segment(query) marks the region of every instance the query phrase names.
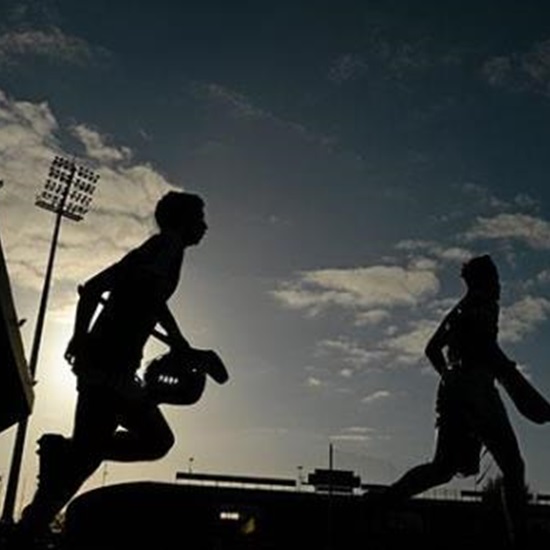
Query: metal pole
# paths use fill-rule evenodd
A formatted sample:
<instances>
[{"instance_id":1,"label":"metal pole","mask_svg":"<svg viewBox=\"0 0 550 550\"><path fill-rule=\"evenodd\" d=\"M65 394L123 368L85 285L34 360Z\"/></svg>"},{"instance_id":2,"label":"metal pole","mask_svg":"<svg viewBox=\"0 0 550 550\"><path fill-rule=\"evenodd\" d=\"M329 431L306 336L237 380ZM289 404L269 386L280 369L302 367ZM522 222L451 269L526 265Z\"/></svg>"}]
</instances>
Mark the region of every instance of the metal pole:
<instances>
[{"instance_id":1,"label":"metal pole","mask_svg":"<svg viewBox=\"0 0 550 550\"><path fill-rule=\"evenodd\" d=\"M334 535L333 522L333 500L334 468L334 459L333 444L329 442L329 491L328 496L327 519L327 547L326 545L327 550L333 550L333 539Z\"/></svg>"},{"instance_id":2,"label":"metal pole","mask_svg":"<svg viewBox=\"0 0 550 550\"><path fill-rule=\"evenodd\" d=\"M37 368L40 347L52 275L56 249L60 231L63 211L75 170L73 164L70 180L66 187L60 207L56 213L56 217L53 235L50 247L49 258L38 312L29 365L31 376L34 381ZM7 484L1 521L11 525L14 521L14 514L19 478L21 469L29 417L27 417L18 424L17 428Z\"/></svg>"}]
</instances>

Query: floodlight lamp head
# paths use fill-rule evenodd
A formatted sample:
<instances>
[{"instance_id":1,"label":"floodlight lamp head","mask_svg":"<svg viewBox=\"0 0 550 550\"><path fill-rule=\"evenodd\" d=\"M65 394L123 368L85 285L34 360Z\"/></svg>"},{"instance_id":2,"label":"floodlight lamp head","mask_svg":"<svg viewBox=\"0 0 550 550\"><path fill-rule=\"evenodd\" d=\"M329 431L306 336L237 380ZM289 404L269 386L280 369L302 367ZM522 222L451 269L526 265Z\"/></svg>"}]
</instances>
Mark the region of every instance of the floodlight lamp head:
<instances>
[{"instance_id":1,"label":"floodlight lamp head","mask_svg":"<svg viewBox=\"0 0 550 550\"><path fill-rule=\"evenodd\" d=\"M80 221L88 211L99 176L87 167L76 165L74 161L57 155L52 162L44 188L36 198L36 205L76 221Z\"/></svg>"}]
</instances>

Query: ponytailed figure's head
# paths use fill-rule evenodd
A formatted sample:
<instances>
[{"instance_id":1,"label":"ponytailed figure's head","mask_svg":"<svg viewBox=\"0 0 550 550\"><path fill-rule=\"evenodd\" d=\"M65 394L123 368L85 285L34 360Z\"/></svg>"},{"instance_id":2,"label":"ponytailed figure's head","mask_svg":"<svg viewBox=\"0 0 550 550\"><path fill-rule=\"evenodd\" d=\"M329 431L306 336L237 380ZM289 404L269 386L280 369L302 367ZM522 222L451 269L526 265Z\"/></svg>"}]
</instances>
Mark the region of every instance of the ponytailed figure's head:
<instances>
[{"instance_id":1,"label":"ponytailed figure's head","mask_svg":"<svg viewBox=\"0 0 550 550\"><path fill-rule=\"evenodd\" d=\"M469 292L475 293L480 295L484 295L488 298L498 300L500 297L500 284L498 270L495 264L489 255L485 254L471 259L462 266L461 275L467 286Z\"/></svg>"}]
</instances>

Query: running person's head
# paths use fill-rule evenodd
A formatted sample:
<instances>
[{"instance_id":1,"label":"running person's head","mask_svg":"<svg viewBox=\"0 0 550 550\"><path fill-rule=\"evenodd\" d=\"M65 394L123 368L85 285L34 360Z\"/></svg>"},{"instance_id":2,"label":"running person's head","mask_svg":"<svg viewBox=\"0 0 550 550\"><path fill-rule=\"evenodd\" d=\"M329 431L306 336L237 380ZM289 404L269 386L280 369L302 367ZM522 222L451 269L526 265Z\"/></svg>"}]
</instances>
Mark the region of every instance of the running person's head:
<instances>
[{"instance_id":1,"label":"running person's head","mask_svg":"<svg viewBox=\"0 0 550 550\"><path fill-rule=\"evenodd\" d=\"M498 300L500 295L500 286L498 270L495 264L489 255L485 254L471 259L462 266L461 275L470 291L481 293Z\"/></svg>"},{"instance_id":2,"label":"running person's head","mask_svg":"<svg viewBox=\"0 0 550 550\"><path fill-rule=\"evenodd\" d=\"M204 202L202 198L195 194L184 192L168 191L158 202L155 209L155 220L161 232L170 232L177 233L183 240L185 245L189 246L198 244L206 232L207 228L204 211Z\"/></svg>"}]
</instances>

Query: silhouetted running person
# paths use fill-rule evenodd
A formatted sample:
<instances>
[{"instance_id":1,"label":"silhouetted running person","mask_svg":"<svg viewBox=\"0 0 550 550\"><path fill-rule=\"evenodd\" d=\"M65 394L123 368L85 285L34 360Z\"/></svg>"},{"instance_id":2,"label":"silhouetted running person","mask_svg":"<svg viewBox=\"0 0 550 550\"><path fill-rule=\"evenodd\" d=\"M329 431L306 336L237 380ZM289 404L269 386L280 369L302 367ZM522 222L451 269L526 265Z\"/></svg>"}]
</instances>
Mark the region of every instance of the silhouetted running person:
<instances>
[{"instance_id":1,"label":"silhouetted running person","mask_svg":"<svg viewBox=\"0 0 550 550\"><path fill-rule=\"evenodd\" d=\"M500 288L498 270L488 254L472 259L463 266L461 274L467 286L466 294L444 319L427 344L426 355L441 377L437 397L437 439L434 457L431 462L413 468L390 486L383 499L387 503L410 497L449 481L456 475L470 476L478 474L482 445L488 450L501 470L510 539L516 549L525 541L526 519L526 500L524 464L515 434L494 381L516 366L502 351L497 342Z\"/></svg>"},{"instance_id":2,"label":"silhouetted running person","mask_svg":"<svg viewBox=\"0 0 550 550\"><path fill-rule=\"evenodd\" d=\"M129 462L155 460L164 456L174 444L174 436L158 405L148 398L136 376L146 342L157 323L164 329L171 349L184 351L190 347L166 304L178 285L185 249L199 243L207 230L203 200L195 194L170 191L157 202L155 218L160 231L121 259L80 286L74 332L65 354L77 378L78 395L72 437L66 438L58 434L44 434L39 441L39 485L32 501L26 508L18 525L19 536L30 539L46 531L56 515L104 460ZM101 302L105 305L93 321Z\"/></svg>"}]
</instances>

